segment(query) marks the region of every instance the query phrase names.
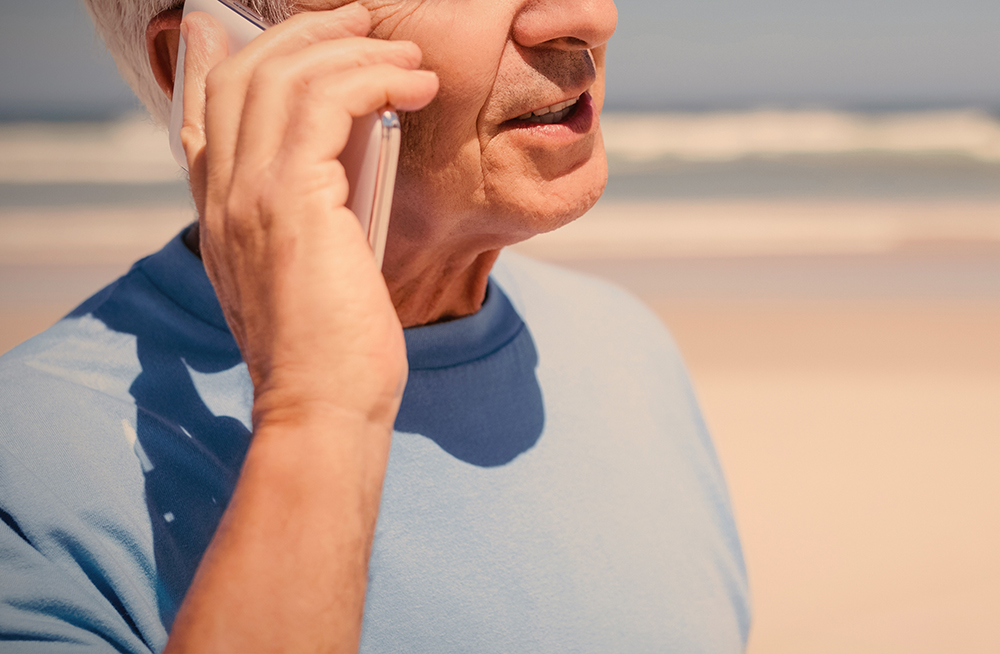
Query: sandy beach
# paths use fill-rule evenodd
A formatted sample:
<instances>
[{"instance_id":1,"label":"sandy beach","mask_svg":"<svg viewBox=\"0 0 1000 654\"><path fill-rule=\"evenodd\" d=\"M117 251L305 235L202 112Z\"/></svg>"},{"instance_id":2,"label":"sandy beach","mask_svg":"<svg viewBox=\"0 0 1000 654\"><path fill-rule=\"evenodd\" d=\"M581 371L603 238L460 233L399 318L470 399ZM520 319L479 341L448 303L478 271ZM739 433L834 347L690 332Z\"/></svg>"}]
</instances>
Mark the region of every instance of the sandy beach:
<instances>
[{"instance_id":1,"label":"sandy beach","mask_svg":"<svg viewBox=\"0 0 1000 654\"><path fill-rule=\"evenodd\" d=\"M653 146L711 160L709 169L653 162L658 188L627 180L631 164L619 164L618 187L580 222L517 247L524 253L612 280L641 297L667 323L687 361L730 484L750 576L754 607L750 653L983 653L999 651L1000 511L1000 339L1000 182L992 178L998 154L995 125L973 114L948 118L951 131L916 145L947 150L968 142L966 159L897 163L891 179L882 167L881 189L907 176L906 193L869 193L870 174L847 177L837 193L790 193L780 188L752 197L664 192L674 180L689 190L705 171L739 181L751 178L730 158L805 140L837 153L844 143L883 143L887 149L912 149L913 135L894 124L830 118L790 126L793 136L724 138L728 123L687 117L674 136L651 145L634 139L623 124L612 155L631 158L641 177L652 170L640 161ZM172 200L140 207L132 201L78 203L53 201L45 187L9 187L8 202L0 191L0 353L39 331L175 234L192 216L189 206ZM138 181L177 196L175 187L162 184L162 160L152 157ZM756 116L760 134L784 122ZM675 136L695 127L703 131L697 140ZM816 175L827 181L838 159ZM114 169L112 176L128 177L129 169Z\"/></svg>"},{"instance_id":2,"label":"sandy beach","mask_svg":"<svg viewBox=\"0 0 1000 654\"><path fill-rule=\"evenodd\" d=\"M687 356L731 486L751 578L756 613L750 651L759 653L836 652L872 653L993 652L1000 650L1000 630L995 619L1000 606L995 590L1000 571L995 554L1000 543L1000 530L994 517L1000 507L1000 486L994 470L1000 451L1000 358L996 337L1000 324L1000 303L930 302L911 303L834 302L827 304L776 303L769 306L660 306Z\"/></svg>"}]
</instances>

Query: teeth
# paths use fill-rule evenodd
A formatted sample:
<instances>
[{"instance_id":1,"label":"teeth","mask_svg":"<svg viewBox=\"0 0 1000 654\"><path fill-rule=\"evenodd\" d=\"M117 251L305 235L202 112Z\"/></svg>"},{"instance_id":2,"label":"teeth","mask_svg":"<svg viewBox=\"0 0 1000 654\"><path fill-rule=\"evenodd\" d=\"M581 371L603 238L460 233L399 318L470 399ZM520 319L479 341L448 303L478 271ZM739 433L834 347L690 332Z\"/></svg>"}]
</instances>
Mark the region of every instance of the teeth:
<instances>
[{"instance_id":1,"label":"teeth","mask_svg":"<svg viewBox=\"0 0 1000 654\"><path fill-rule=\"evenodd\" d=\"M548 117L537 122L550 123L557 122L562 119L564 115L557 116L553 115L564 111L578 102L578 98L575 98L536 110L522 115L517 118L520 120L527 120L534 117Z\"/></svg>"}]
</instances>

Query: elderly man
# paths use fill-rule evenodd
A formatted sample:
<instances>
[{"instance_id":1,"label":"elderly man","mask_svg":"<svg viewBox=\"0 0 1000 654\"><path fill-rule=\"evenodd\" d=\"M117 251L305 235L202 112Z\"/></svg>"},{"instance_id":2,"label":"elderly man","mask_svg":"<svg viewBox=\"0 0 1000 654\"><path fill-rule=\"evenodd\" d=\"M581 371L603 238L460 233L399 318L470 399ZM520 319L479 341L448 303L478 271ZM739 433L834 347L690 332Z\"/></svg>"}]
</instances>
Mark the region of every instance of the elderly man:
<instances>
[{"instance_id":1,"label":"elderly man","mask_svg":"<svg viewBox=\"0 0 1000 654\"><path fill-rule=\"evenodd\" d=\"M656 318L636 301L603 283L501 252L503 247L576 219L598 199L607 178L600 130L605 46L617 21L613 0L363 0L304 0L289 7L262 0L254 6L278 25L230 57L219 25L206 14L182 15L168 0L89 0L93 17L124 74L155 116L165 118L179 38L186 42L183 137L199 221L43 334L5 355L0 373L0 649L15 651L124 651L609 652L733 652L745 647L749 623L746 578L723 479L676 350ZM354 215L344 207L348 188L337 158L353 119L389 103L405 114L403 144L384 270L380 274Z\"/></svg>"}]
</instances>

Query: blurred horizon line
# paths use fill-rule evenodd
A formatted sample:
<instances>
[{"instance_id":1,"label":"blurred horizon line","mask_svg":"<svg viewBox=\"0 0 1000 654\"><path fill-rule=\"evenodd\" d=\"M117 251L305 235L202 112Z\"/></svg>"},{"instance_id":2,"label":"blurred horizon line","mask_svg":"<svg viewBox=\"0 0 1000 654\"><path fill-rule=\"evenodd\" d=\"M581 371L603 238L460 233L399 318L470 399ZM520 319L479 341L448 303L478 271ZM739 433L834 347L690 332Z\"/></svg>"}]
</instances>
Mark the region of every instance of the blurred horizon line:
<instances>
[{"instance_id":1,"label":"blurred horizon line","mask_svg":"<svg viewBox=\"0 0 1000 654\"><path fill-rule=\"evenodd\" d=\"M987 99L906 101L817 101L745 100L665 103L655 102L606 100L603 112L620 114L647 113L694 114L772 112L830 112L871 115L965 111L977 111L1000 119L1000 98ZM116 102L115 106L77 105L71 107L46 105L0 106L0 126L15 123L100 123L134 119L149 116L136 98L128 107Z\"/></svg>"}]
</instances>

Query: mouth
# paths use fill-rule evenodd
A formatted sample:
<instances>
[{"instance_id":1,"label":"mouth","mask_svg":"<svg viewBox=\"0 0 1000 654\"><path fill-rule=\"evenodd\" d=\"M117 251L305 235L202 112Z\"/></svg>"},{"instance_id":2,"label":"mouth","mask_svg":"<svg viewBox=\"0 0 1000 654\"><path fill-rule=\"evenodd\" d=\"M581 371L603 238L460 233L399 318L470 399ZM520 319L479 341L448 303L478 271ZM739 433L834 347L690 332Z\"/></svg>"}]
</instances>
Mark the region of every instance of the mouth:
<instances>
[{"instance_id":1,"label":"mouth","mask_svg":"<svg viewBox=\"0 0 1000 654\"><path fill-rule=\"evenodd\" d=\"M532 124L551 124L563 122L575 111L575 107L578 103L581 97L577 97L526 113L513 120Z\"/></svg>"},{"instance_id":2,"label":"mouth","mask_svg":"<svg viewBox=\"0 0 1000 654\"><path fill-rule=\"evenodd\" d=\"M560 126L567 128L574 132L585 132L589 130L593 112L592 103L590 93L586 91L579 96L550 105L536 109L506 121L501 125L502 129L541 129L547 131Z\"/></svg>"}]
</instances>

